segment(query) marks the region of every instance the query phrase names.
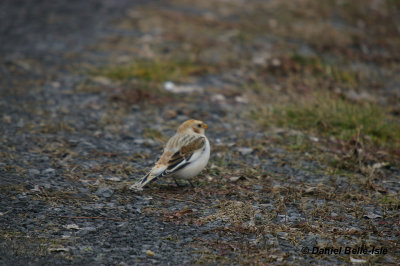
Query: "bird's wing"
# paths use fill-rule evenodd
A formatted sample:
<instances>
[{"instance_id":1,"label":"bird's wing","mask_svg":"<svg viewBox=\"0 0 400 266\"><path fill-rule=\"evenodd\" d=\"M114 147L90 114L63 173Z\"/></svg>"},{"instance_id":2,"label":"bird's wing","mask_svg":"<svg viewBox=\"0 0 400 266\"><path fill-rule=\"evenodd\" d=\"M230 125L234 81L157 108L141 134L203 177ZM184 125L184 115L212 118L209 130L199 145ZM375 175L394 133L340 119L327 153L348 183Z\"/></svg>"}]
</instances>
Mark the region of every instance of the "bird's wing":
<instances>
[{"instance_id":1,"label":"bird's wing","mask_svg":"<svg viewBox=\"0 0 400 266\"><path fill-rule=\"evenodd\" d=\"M150 172L146 175L138 182L134 184L131 188L139 190L147 184L155 180L160 177L169 175L173 174L191 163L196 160L202 151L205 147L206 143L204 136L192 135L181 135L172 137L168 143L164 152L160 158Z\"/></svg>"},{"instance_id":2,"label":"bird's wing","mask_svg":"<svg viewBox=\"0 0 400 266\"><path fill-rule=\"evenodd\" d=\"M183 142L180 148L173 154L168 158L167 167L163 174L163 175L167 175L172 174L177 171L181 169L197 159L197 158L201 153L205 146L206 142L204 136L191 135L187 138Z\"/></svg>"}]
</instances>

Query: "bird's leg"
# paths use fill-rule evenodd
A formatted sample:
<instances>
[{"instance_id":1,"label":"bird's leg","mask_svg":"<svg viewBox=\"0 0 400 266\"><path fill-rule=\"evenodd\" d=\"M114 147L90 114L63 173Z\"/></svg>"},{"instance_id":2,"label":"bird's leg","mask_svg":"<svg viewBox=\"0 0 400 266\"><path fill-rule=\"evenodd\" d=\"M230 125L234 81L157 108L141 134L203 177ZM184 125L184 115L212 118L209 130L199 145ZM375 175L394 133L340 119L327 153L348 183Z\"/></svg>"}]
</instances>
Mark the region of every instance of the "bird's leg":
<instances>
[{"instance_id":1,"label":"bird's leg","mask_svg":"<svg viewBox=\"0 0 400 266\"><path fill-rule=\"evenodd\" d=\"M195 189L195 187L191 181L189 179L188 181L193 189L194 187Z\"/></svg>"},{"instance_id":2,"label":"bird's leg","mask_svg":"<svg viewBox=\"0 0 400 266\"><path fill-rule=\"evenodd\" d=\"M178 182L174 176L173 178L174 180L177 186L177 187L181 187L181 186Z\"/></svg>"}]
</instances>

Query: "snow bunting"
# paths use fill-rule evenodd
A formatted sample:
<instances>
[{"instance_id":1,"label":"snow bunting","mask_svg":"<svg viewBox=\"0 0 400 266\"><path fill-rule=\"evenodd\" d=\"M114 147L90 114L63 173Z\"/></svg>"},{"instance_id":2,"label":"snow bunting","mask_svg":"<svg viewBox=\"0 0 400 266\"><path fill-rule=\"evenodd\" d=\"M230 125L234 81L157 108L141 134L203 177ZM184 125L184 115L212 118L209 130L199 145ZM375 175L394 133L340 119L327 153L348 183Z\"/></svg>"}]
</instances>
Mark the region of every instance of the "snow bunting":
<instances>
[{"instance_id":1,"label":"snow bunting","mask_svg":"<svg viewBox=\"0 0 400 266\"><path fill-rule=\"evenodd\" d=\"M192 119L186 121L179 126L175 135L168 141L160 158L150 172L130 187L130 189L137 190L141 190L144 186L160 177L167 176L171 176L181 178L192 178L201 172L208 162L210 155L210 145L205 133L205 129L207 129L207 125L201 121Z\"/></svg>"}]
</instances>

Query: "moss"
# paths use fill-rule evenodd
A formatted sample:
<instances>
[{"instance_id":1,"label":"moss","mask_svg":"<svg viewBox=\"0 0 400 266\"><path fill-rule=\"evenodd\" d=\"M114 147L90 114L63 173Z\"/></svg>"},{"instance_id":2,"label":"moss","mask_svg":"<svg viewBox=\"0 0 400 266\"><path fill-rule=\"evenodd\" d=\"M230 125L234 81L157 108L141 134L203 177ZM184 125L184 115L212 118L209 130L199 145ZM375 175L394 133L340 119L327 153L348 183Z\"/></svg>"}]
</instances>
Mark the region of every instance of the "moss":
<instances>
[{"instance_id":1,"label":"moss","mask_svg":"<svg viewBox=\"0 0 400 266\"><path fill-rule=\"evenodd\" d=\"M209 249L205 247L200 251L195 251L195 253L200 253L200 257L196 260L195 259L194 264L198 265L217 264L226 264L231 260L225 256L220 255L216 254L212 254L214 253Z\"/></svg>"},{"instance_id":2,"label":"moss","mask_svg":"<svg viewBox=\"0 0 400 266\"><path fill-rule=\"evenodd\" d=\"M224 201L219 204L219 209L217 213L206 217L200 220L205 223L216 220L221 220L232 223L237 224L242 224L246 222L252 221L254 219L255 211L251 204L238 201Z\"/></svg>"},{"instance_id":3,"label":"moss","mask_svg":"<svg viewBox=\"0 0 400 266\"><path fill-rule=\"evenodd\" d=\"M342 84L356 86L358 83L358 77L356 72L347 70L340 68L336 65L329 63L323 59L319 57L315 56L308 57L295 53L290 57L295 63L299 64L299 69L310 72L315 76L319 78L323 78Z\"/></svg>"},{"instance_id":4,"label":"moss","mask_svg":"<svg viewBox=\"0 0 400 266\"><path fill-rule=\"evenodd\" d=\"M42 237L33 237L27 236L21 232L8 232L0 229L0 239L6 243L9 248L13 250L14 254L17 256L21 256L25 255L32 256L30 255L39 256L45 256L50 252L49 248L56 247L63 247L67 242L67 240ZM67 254L62 254L63 257Z\"/></svg>"},{"instance_id":5,"label":"moss","mask_svg":"<svg viewBox=\"0 0 400 266\"><path fill-rule=\"evenodd\" d=\"M163 82L169 80L178 80L190 76L204 74L210 72L210 67L204 66L195 62L182 60L183 61L167 60L136 60L134 62L119 66L108 66L92 71L91 74L103 76L115 80L125 80L136 79L142 81Z\"/></svg>"},{"instance_id":6,"label":"moss","mask_svg":"<svg viewBox=\"0 0 400 266\"><path fill-rule=\"evenodd\" d=\"M386 205L395 207L400 208L400 201L398 197L391 195L386 195L382 197L380 201L381 201L381 203Z\"/></svg>"},{"instance_id":7,"label":"moss","mask_svg":"<svg viewBox=\"0 0 400 266\"><path fill-rule=\"evenodd\" d=\"M144 137L149 138L155 140L164 142L167 141L167 137L162 134L163 133L159 131L154 129L148 128L144 130Z\"/></svg>"},{"instance_id":8,"label":"moss","mask_svg":"<svg viewBox=\"0 0 400 266\"><path fill-rule=\"evenodd\" d=\"M253 118L265 125L275 125L283 127L300 129L314 133L337 137L341 139L348 140L362 136L370 138L376 143L381 144L399 145L400 141L400 125L394 121L394 119L385 108L368 103L360 104L353 103L330 95L319 95L309 98L303 98L294 103L282 104L276 105L269 111L253 112Z\"/></svg>"}]
</instances>

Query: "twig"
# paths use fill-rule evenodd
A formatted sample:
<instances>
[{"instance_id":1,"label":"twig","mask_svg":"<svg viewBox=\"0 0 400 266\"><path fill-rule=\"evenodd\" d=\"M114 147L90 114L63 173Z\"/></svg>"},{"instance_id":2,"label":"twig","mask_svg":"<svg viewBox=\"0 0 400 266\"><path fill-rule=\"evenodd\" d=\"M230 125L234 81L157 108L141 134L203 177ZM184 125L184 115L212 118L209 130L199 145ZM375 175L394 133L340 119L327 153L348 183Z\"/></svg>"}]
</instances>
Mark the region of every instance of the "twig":
<instances>
[{"instance_id":1,"label":"twig","mask_svg":"<svg viewBox=\"0 0 400 266\"><path fill-rule=\"evenodd\" d=\"M172 200L181 202L185 202L195 204L197 205L201 203L205 204L209 204L210 203L202 200L197 200L200 202L195 202L190 200L182 199L172 197L168 197L157 195L152 195L152 197L153 197L165 200Z\"/></svg>"},{"instance_id":2,"label":"twig","mask_svg":"<svg viewBox=\"0 0 400 266\"><path fill-rule=\"evenodd\" d=\"M100 219L109 220L125 222L127 221L122 219L116 218L102 217L98 216L100 217L81 216L62 216L48 215L51 217L67 219Z\"/></svg>"}]
</instances>

